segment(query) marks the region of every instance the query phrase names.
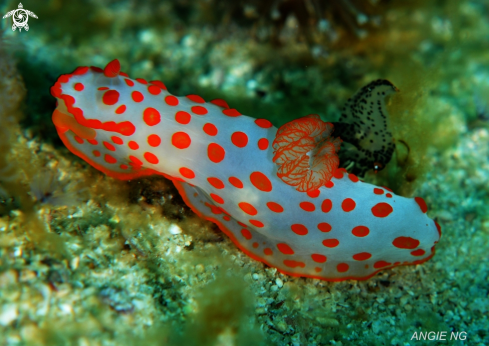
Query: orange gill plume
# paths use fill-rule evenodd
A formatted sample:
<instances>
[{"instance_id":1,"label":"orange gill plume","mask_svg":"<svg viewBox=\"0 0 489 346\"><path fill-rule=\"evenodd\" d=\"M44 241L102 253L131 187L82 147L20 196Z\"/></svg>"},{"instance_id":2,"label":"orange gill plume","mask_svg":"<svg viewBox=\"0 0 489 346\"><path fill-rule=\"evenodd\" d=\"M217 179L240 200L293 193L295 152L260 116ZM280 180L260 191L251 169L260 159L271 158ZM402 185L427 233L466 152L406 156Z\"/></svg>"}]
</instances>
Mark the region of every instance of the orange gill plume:
<instances>
[{"instance_id":1,"label":"orange gill plume","mask_svg":"<svg viewBox=\"0 0 489 346\"><path fill-rule=\"evenodd\" d=\"M280 127L277 132L273 145L274 153L273 162L279 166L277 176L288 185L296 186L297 191L304 192L312 191L317 189L330 181L335 171L339 165L338 153L342 139L330 137L334 129L333 123L323 122L317 114L312 114L307 116L294 120Z\"/></svg>"}]
</instances>

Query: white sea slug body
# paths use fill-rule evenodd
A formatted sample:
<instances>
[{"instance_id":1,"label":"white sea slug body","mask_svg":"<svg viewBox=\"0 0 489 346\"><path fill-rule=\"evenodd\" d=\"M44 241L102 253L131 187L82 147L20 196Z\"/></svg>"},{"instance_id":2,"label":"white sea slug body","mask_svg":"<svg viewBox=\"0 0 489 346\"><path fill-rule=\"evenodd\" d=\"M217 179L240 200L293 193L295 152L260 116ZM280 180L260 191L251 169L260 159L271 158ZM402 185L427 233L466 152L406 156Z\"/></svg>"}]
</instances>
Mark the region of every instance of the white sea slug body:
<instances>
[{"instance_id":1,"label":"white sea slug body","mask_svg":"<svg viewBox=\"0 0 489 346\"><path fill-rule=\"evenodd\" d=\"M163 174L174 182L186 203L200 216L216 223L238 247L251 257L290 275L310 277L334 281L369 278L379 270L399 265L423 263L434 255L434 246L440 238L439 226L426 215L426 205L421 198L412 199L397 196L386 189L361 182L356 176L339 168L335 153L342 141L329 137L333 126L313 116L298 119L278 131L268 120L244 116L220 99L207 103L199 96L176 97L170 94L162 83L131 79L120 71L119 61L115 60L104 69L81 67L71 74L61 76L50 91L59 101L53 117L59 136L69 149L94 167L115 178L130 179L153 174ZM282 168L277 164L288 165L292 159L296 164ZM304 145L296 151L295 142ZM277 175L280 168L283 176Z\"/></svg>"}]
</instances>

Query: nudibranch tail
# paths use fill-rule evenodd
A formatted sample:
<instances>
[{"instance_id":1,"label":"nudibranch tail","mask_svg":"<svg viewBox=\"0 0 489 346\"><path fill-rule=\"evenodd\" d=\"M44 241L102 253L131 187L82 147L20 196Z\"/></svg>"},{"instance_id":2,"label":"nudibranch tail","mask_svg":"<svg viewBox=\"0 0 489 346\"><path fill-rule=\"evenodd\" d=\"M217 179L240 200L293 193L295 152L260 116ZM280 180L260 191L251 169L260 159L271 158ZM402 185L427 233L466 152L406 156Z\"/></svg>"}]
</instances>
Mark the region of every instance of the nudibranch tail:
<instances>
[{"instance_id":1,"label":"nudibranch tail","mask_svg":"<svg viewBox=\"0 0 489 346\"><path fill-rule=\"evenodd\" d=\"M274 150L274 155L273 160L279 167L277 172L277 176L288 185L295 186L298 191L303 192L313 191L324 185L326 182L330 181L339 164L338 153L342 139L330 137L335 127L331 123L323 122L317 114L312 114L292 121L279 128L272 146Z\"/></svg>"},{"instance_id":2,"label":"nudibranch tail","mask_svg":"<svg viewBox=\"0 0 489 346\"><path fill-rule=\"evenodd\" d=\"M381 270L397 266L423 263L434 255L434 245L440 240L441 230L427 215L427 206L422 198L411 199L398 196L387 189L365 183L338 167L341 139L332 137L334 126L320 120L319 116L313 115L295 120L277 129L267 119L255 119L242 114L222 100L206 102L199 95L173 96L162 82L131 78L121 70L118 61L112 61L103 69L95 67L79 67L73 73L60 76L50 92L58 100L52 118L60 138L69 150L97 169L117 179L132 179L146 175L161 174L172 180L186 203L198 215L215 223L247 255L289 275L336 281L351 279L364 280Z\"/></svg>"}]
</instances>

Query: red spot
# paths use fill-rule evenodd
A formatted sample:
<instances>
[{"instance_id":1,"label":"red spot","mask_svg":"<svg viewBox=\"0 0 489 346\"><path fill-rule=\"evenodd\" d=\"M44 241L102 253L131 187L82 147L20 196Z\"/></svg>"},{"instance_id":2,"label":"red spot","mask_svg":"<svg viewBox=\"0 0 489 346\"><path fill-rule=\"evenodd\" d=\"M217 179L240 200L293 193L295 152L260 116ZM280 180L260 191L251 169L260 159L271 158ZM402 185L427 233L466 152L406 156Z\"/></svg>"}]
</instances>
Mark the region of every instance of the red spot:
<instances>
[{"instance_id":1,"label":"red spot","mask_svg":"<svg viewBox=\"0 0 489 346\"><path fill-rule=\"evenodd\" d=\"M136 82L137 81L142 84L146 84L145 85L149 83L144 79L142 78L136 78Z\"/></svg>"},{"instance_id":2,"label":"red spot","mask_svg":"<svg viewBox=\"0 0 489 346\"><path fill-rule=\"evenodd\" d=\"M113 130L114 131L126 136L131 136L136 130L135 126L129 121L123 121L125 122L118 123Z\"/></svg>"},{"instance_id":3,"label":"red spot","mask_svg":"<svg viewBox=\"0 0 489 346\"><path fill-rule=\"evenodd\" d=\"M319 254L312 254L311 257L314 262L321 263L325 263L327 261L327 257L323 255Z\"/></svg>"},{"instance_id":4,"label":"red spot","mask_svg":"<svg viewBox=\"0 0 489 346\"><path fill-rule=\"evenodd\" d=\"M328 181L323 185L327 188L332 188L334 187L334 183L332 181Z\"/></svg>"},{"instance_id":5,"label":"red spot","mask_svg":"<svg viewBox=\"0 0 489 346\"><path fill-rule=\"evenodd\" d=\"M69 80L72 76L69 74L65 75L61 75L58 79L58 82L63 83L63 84L69 82Z\"/></svg>"},{"instance_id":6,"label":"red spot","mask_svg":"<svg viewBox=\"0 0 489 346\"><path fill-rule=\"evenodd\" d=\"M221 189L225 187L224 183L219 179L214 177L211 177L207 178L207 180L213 187L217 189Z\"/></svg>"},{"instance_id":7,"label":"red spot","mask_svg":"<svg viewBox=\"0 0 489 346\"><path fill-rule=\"evenodd\" d=\"M145 123L149 126L153 126L159 124L161 120L161 116L159 112L159 111L154 108L149 107L144 110L143 115L143 119Z\"/></svg>"},{"instance_id":8,"label":"red spot","mask_svg":"<svg viewBox=\"0 0 489 346\"><path fill-rule=\"evenodd\" d=\"M345 198L347 199L344 199L341 206L344 212L349 212L355 209L356 205L355 201L354 200L350 198Z\"/></svg>"},{"instance_id":9,"label":"red spot","mask_svg":"<svg viewBox=\"0 0 489 346\"><path fill-rule=\"evenodd\" d=\"M267 202L267 207L272 211L277 213L281 213L285 210L284 209L280 204L273 202Z\"/></svg>"},{"instance_id":10,"label":"red spot","mask_svg":"<svg viewBox=\"0 0 489 346\"><path fill-rule=\"evenodd\" d=\"M232 219L227 215L224 215L223 218L224 220L229 221Z\"/></svg>"},{"instance_id":11,"label":"red spot","mask_svg":"<svg viewBox=\"0 0 489 346\"><path fill-rule=\"evenodd\" d=\"M134 165L138 166L142 166L143 164L143 162L134 156L129 156L129 158L132 162Z\"/></svg>"},{"instance_id":12,"label":"red spot","mask_svg":"<svg viewBox=\"0 0 489 346\"><path fill-rule=\"evenodd\" d=\"M108 131L115 131L116 127L116 123L114 121L110 121L102 123L97 120L96 121L98 122L97 125L100 124L100 127L105 130ZM98 125L97 127L99 127Z\"/></svg>"},{"instance_id":13,"label":"red spot","mask_svg":"<svg viewBox=\"0 0 489 346\"><path fill-rule=\"evenodd\" d=\"M98 157L102 156L101 155L100 151L96 150L94 150L93 153L94 156Z\"/></svg>"},{"instance_id":14,"label":"red spot","mask_svg":"<svg viewBox=\"0 0 489 346\"><path fill-rule=\"evenodd\" d=\"M159 87L164 90L168 90L167 89L163 82L159 81L150 81L150 83L155 85Z\"/></svg>"},{"instance_id":15,"label":"red spot","mask_svg":"<svg viewBox=\"0 0 489 346\"><path fill-rule=\"evenodd\" d=\"M266 248L263 250L264 254L268 256L273 255L273 253L272 249L268 248Z\"/></svg>"},{"instance_id":16,"label":"red spot","mask_svg":"<svg viewBox=\"0 0 489 346\"><path fill-rule=\"evenodd\" d=\"M215 163L219 163L220 162L224 159L225 155L225 151L224 150L219 144L215 143L210 143L208 146L208 151L207 149L208 156L211 161Z\"/></svg>"},{"instance_id":17,"label":"red spot","mask_svg":"<svg viewBox=\"0 0 489 346\"><path fill-rule=\"evenodd\" d=\"M159 162L158 158L153 154L149 152L145 152L144 155L143 155L146 160L147 161L152 164L158 164Z\"/></svg>"},{"instance_id":18,"label":"red spot","mask_svg":"<svg viewBox=\"0 0 489 346\"><path fill-rule=\"evenodd\" d=\"M315 211L315 205L313 203L309 202L301 202L299 205L301 209L305 210L303 211L311 212Z\"/></svg>"},{"instance_id":19,"label":"red spot","mask_svg":"<svg viewBox=\"0 0 489 346\"><path fill-rule=\"evenodd\" d=\"M154 134L152 134L148 136L147 141L150 146L155 147L159 146L161 143L161 139L158 135Z\"/></svg>"},{"instance_id":20,"label":"red spot","mask_svg":"<svg viewBox=\"0 0 489 346\"><path fill-rule=\"evenodd\" d=\"M178 123L183 124L187 124L189 123L191 119L191 115L188 113L184 111L178 111L175 115L175 119Z\"/></svg>"},{"instance_id":21,"label":"red spot","mask_svg":"<svg viewBox=\"0 0 489 346\"><path fill-rule=\"evenodd\" d=\"M250 231L246 229L242 229L241 232L241 233L245 239L249 240L252 239L252 235Z\"/></svg>"},{"instance_id":22,"label":"red spot","mask_svg":"<svg viewBox=\"0 0 489 346\"><path fill-rule=\"evenodd\" d=\"M120 71L120 62L116 59L115 59L108 63L104 69L104 75L107 77L112 78L118 76L118 75Z\"/></svg>"},{"instance_id":23,"label":"red spot","mask_svg":"<svg viewBox=\"0 0 489 346\"><path fill-rule=\"evenodd\" d=\"M291 230L298 235L302 235L300 236L306 235L308 234L308 230L304 225L300 224L294 224L292 225L291 226Z\"/></svg>"},{"instance_id":24,"label":"red spot","mask_svg":"<svg viewBox=\"0 0 489 346\"><path fill-rule=\"evenodd\" d=\"M172 135L172 143L175 147L180 149L184 149L189 147L191 143L191 140L188 134L184 132L177 132Z\"/></svg>"},{"instance_id":25,"label":"red spot","mask_svg":"<svg viewBox=\"0 0 489 346\"><path fill-rule=\"evenodd\" d=\"M312 198L316 198L320 195L320 191L319 189L315 189L317 190L307 191L307 195Z\"/></svg>"},{"instance_id":26,"label":"red spot","mask_svg":"<svg viewBox=\"0 0 489 346\"><path fill-rule=\"evenodd\" d=\"M353 259L359 261L363 261L368 259L372 257L373 256L369 253L367 252L361 252L363 253L358 253L352 256Z\"/></svg>"},{"instance_id":27,"label":"red spot","mask_svg":"<svg viewBox=\"0 0 489 346\"><path fill-rule=\"evenodd\" d=\"M300 267L303 268L305 267L305 263L303 262L292 260L284 260L283 262L285 266L292 268Z\"/></svg>"},{"instance_id":28,"label":"red spot","mask_svg":"<svg viewBox=\"0 0 489 346\"><path fill-rule=\"evenodd\" d=\"M120 168L124 170L128 169L128 166L124 164L122 164L121 163Z\"/></svg>"},{"instance_id":29,"label":"red spot","mask_svg":"<svg viewBox=\"0 0 489 346\"><path fill-rule=\"evenodd\" d=\"M385 267L391 265L391 263L384 261L378 261L374 263L373 267L376 268L376 269Z\"/></svg>"},{"instance_id":30,"label":"red spot","mask_svg":"<svg viewBox=\"0 0 489 346\"><path fill-rule=\"evenodd\" d=\"M250 223L256 227L264 227L264 225L261 221L255 220L249 220Z\"/></svg>"},{"instance_id":31,"label":"red spot","mask_svg":"<svg viewBox=\"0 0 489 346\"><path fill-rule=\"evenodd\" d=\"M118 107L115 111L116 114L123 114L126 110L127 107L124 105L122 105Z\"/></svg>"},{"instance_id":32,"label":"red spot","mask_svg":"<svg viewBox=\"0 0 489 346\"><path fill-rule=\"evenodd\" d=\"M323 240L322 244L326 247L333 248L339 245L339 241L337 239L331 238L333 239L327 239Z\"/></svg>"},{"instance_id":33,"label":"red spot","mask_svg":"<svg viewBox=\"0 0 489 346\"><path fill-rule=\"evenodd\" d=\"M121 145L123 144L123 140L119 137L115 136L112 136L111 139L115 144Z\"/></svg>"},{"instance_id":34,"label":"red spot","mask_svg":"<svg viewBox=\"0 0 489 346\"><path fill-rule=\"evenodd\" d=\"M243 188L243 184L240 179L239 179L235 177L231 177L228 179L231 184L235 187L240 189Z\"/></svg>"},{"instance_id":35,"label":"red spot","mask_svg":"<svg viewBox=\"0 0 489 346\"><path fill-rule=\"evenodd\" d=\"M87 66L80 66L79 68L78 66L72 74L75 75L82 75L87 73L89 69Z\"/></svg>"},{"instance_id":36,"label":"red spot","mask_svg":"<svg viewBox=\"0 0 489 346\"><path fill-rule=\"evenodd\" d=\"M355 183L359 181L358 177L357 176L353 174L349 174L348 176L351 181Z\"/></svg>"},{"instance_id":37,"label":"red spot","mask_svg":"<svg viewBox=\"0 0 489 346\"><path fill-rule=\"evenodd\" d=\"M322 268L319 267L315 267L315 272L318 273L322 271Z\"/></svg>"},{"instance_id":38,"label":"red spot","mask_svg":"<svg viewBox=\"0 0 489 346\"><path fill-rule=\"evenodd\" d=\"M411 255L416 256L422 256L426 253L425 252L423 249L419 249L414 251L413 252L412 250Z\"/></svg>"},{"instance_id":39,"label":"red spot","mask_svg":"<svg viewBox=\"0 0 489 346\"><path fill-rule=\"evenodd\" d=\"M170 106L177 106L179 103L178 99L175 96L169 95L165 97L165 102Z\"/></svg>"},{"instance_id":40,"label":"red spot","mask_svg":"<svg viewBox=\"0 0 489 346\"><path fill-rule=\"evenodd\" d=\"M100 87L96 90L109 90L109 88L107 87Z\"/></svg>"},{"instance_id":41,"label":"red spot","mask_svg":"<svg viewBox=\"0 0 489 346\"><path fill-rule=\"evenodd\" d=\"M391 205L387 203L383 202L376 204L371 210L373 215L380 218L386 217L393 212L393 209Z\"/></svg>"},{"instance_id":42,"label":"red spot","mask_svg":"<svg viewBox=\"0 0 489 346\"><path fill-rule=\"evenodd\" d=\"M253 216L257 214L258 213L256 209L250 204L246 202L241 202L237 204L239 205L238 206L246 213Z\"/></svg>"},{"instance_id":43,"label":"red spot","mask_svg":"<svg viewBox=\"0 0 489 346\"><path fill-rule=\"evenodd\" d=\"M134 82L132 80L128 79L124 79L125 83L129 86L131 87L134 86Z\"/></svg>"},{"instance_id":44,"label":"red spot","mask_svg":"<svg viewBox=\"0 0 489 346\"><path fill-rule=\"evenodd\" d=\"M342 179L344 175L343 171L340 169L336 169L333 174L334 178L338 179Z\"/></svg>"},{"instance_id":45,"label":"red spot","mask_svg":"<svg viewBox=\"0 0 489 346\"><path fill-rule=\"evenodd\" d=\"M129 77L127 73L121 71L120 73L119 71L119 75L121 75L125 77Z\"/></svg>"},{"instance_id":46,"label":"red spot","mask_svg":"<svg viewBox=\"0 0 489 346\"><path fill-rule=\"evenodd\" d=\"M57 97L61 97L62 93L61 84L57 81L50 89L52 96L59 98Z\"/></svg>"},{"instance_id":47,"label":"red spot","mask_svg":"<svg viewBox=\"0 0 489 346\"><path fill-rule=\"evenodd\" d=\"M84 90L84 85L81 83L77 83L74 85L74 89L77 91L81 91Z\"/></svg>"},{"instance_id":48,"label":"red spot","mask_svg":"<svg viewBox=\"0 0 489 346\"><path fill-rule=\"evenodd\" d=\"M238 224L243 227L247 228L248 226L245 224L241 222L237 221Z\"/></svg>"},{"instance_id":49,"label":"red spot","mask_svg":"<svg viewBox=\"0 0 489 346\"><path fill-rule=\"evenodd\" d=\"M343 273L349 270L349 265L346 263L339 263L337 266L337 271L341 273Z\"/></svg>"},{"instance_id":50,"label":"red spot","mask_svg":"<svg viewBox=\"0 0 489 346\"><path fill-rule=\"evenodd\" d=\"M269 143L268 139L265 138L261 138L258 142L258 148L261 150L266 150L268 148L269 144Z\"/></svg>"},{"instance_id":51,"label":"red spot","mask_svg":"<svg viewBox=\"0 0 489 346\"><path fill-rule=\"evenodd\" d=\"M272 185L270 181L263 173L259 172L253 172L250 176L250 180L253 185L259 190L266 192L270 192L272 189Z\"/></svg>"},{"instance_id":52,"label":"red spot","mask_svg":"<svg viewBox=\"0 0 489 346\"><path fill-rule=\"evenodd\" d=\"M414 249L419 246L420 243L419 240L410 237L406 237L400 236L402 237L397 237L392 243L395 247L403 249Z\"/></svg>"},{"instance_id":53,"label":"red spot","mask_svg":"<svg viewBox=\"0 0 489 346\"><path fill-rule=\"evenodd\" d=\"M207 134L211 136L215 136L218 132L216 126L210 123L206 123L203 127L203 131Z\"/></svg>"},{"instance_id":54,"label":"red spot","mask_svg":"<svg viewBox=\"0 0 489 346\"><path fill-rule=\"evenodd\" d=\"M374 194L381 195L384 193L384 190L379 188L374 188Z\"/></svg>"},{"instance_id":55,"label":"red spot","mask_svg":"<svg viewBox=\"0 0 489 346\"><path fill-rule=\"evenodd\" d=\"M128 144L129 148L133 150L135 150L139 149L139 146L137 142L133 141L129 141Z\"/></svg>"},{"instance_id":56,"label":"red spot","mask_svg":"<svg viewBox=\"0 0 489 346\"><path fill-rule=\"evenodd\" d=\"M421 209L422 212L425 213L426 213L428 209L426 203L423 198L419 197L415 197L414 199Z\"/></svg>"},{"instance_id":57,"label":"red spot","mask_svg":"<svg viewBox=\"0 0 489 346\"><path fill-rule=\"evenodd\" d=\"M161 93L161 89L158 87L154 85L150 85L149 87L148 85L148 92L153 95L159 95Z\"/></svg>"},{"instance_id":58,"label":"red spot","mask_svg":"<svg viewBox=\"0 0 489 346\"><path fill-rule=\"evenodd\" d=\"M330 232L332 228L332 227L329 223L323 222L321 223L319 223L317 227L321 232Z\"/></svg>"},{"instance_id":59,"label":"red spot","mask_svg":"<svg viewBox=\"0 0 489 346\"><path fill-rule=\"evenodd\" d=\"M97 140L93 140L89 139L86 141L93 145L98 145L98 141Z\"/></svg>"},{"instance_id":60,"label":"red spot","mask_svg":"<svg viewBox=\"0 0 489 346\"><path fill-rule=\"evenodd\" d=\"M112 164L116 163L117 161L114 157L108 154L105 154L104 159L107 163Z\"/></svg>"},{"instance_id":61,"label":"red spot","mask_svg":"<svg viewBox=\"0 0 489 346\"><path fill-rule=\"evenodd\" d=\"M107 105L113 105L117 103L120 95L118 91L114 90L109 90L105 92L102 98L102 102Z\"/></svg>"},{"instance_id":62,"label":"red spot","mask_svg":"<svg viewBox=\"0 0 489 346\"><path fill-rule=\"evenodd\" d=\"M393 192L393 190L387 187L383 186L382 185L383 188L391 192Z\"/></svg>"},{"instance_id":63,"label":"red spot","mask_svg":"<svg viewBox=\"0 0 489 346\"><path fill-rule=\"evenodd\" d=\"M290 246L284 243L278 243L277 246L278 249L282 254L287 255L293 255L294 253L294 252Z\"/></svg>"},{"instance_id":64,"label":"red spot","mask_svg":"<svg viewBox=\"0 0 489 346\"><path fill-rule=\"evenodd\" d=\"M237 117L241 115L241 113L235 109L226 109L222 111L222 113L230 117Z\"/></svg>"},{"instance_id":65,"label":"red spot","mask_svg":"<svg viewBox=\"0 0 489 346\"><path fill-rule=\"evenodd\" d=\"M220 204L223 204L224 202L223 197L222 199L219 195L212 193L210 193L210 197L216 202Z\"/></svg>"},{"instance_id":66,"label":"red spot","mask_svg":"<svg viewBox=\"0 0 489 346\"><path fill-rule=\"evenodd\" d=\"M386 196L387 198L391 198L394 196L390 193L387 193Z\"/></svg>"},{"instance_id":67,"label":"red spot","mask_svg":"<svg viewBox=\"0 0 489 346\"><path fill-rule=\"evenodd\" d=\"M191 106L191 111L196 114L199 115L204 115L208 113L207 109L205 107L199 106L193 106L192 108Z\"/></svg>"},{"instance_id":68,"label":"red spot","mask_svg":"<svg viewBox=\"0 0 489 346\"><path fill-rule=\"evenodd\" d=\"M332 208L332 201L330 199L326 199L322 202L321 209L324 213L328 213Z\"/></svg>"},{"instance_id":69,"label":"red spot","mask_svg":"<svg viewBox=\"0 0 489 346\"><path fill-rule=\"evenodd\" d=\"M186 97L190 100L196 103L205 103L205 100L201 97L197 95L187 95Z\"/></svg>"},{"instance_id":70,"label":"red spot","mask_svg":"<svg viewBox=\"0 0 489 346\"><path fill-rule=\"evenodd\" d=\"M232 133L231 139L232 143L236 146L240 148L242 148L246 146L248 142L248 136L244 133L239 131Z\"/></svg>"},{"instance_id":71,"label":"red spot","mask_svg":"<svg viewBox=\"0 0 489 346\"><path fill-rule=\"evenodd\" d=\"M357 226L352 229L352 234L357 237L364 237L368 235L370 231L368 227L364 226Z\"/></svg>"},{"instance_id":72,"label":"red spot","mask_svg":"<svg viewBox=\"0 0 489 346\"><path fill-rule=\"evenodd\" d=\"M143 94L138 91L133 91L131 95L131 96L135 103L136 102L138 103L143 101L144 99L144 98Z\"/></svg>"},{"instance_id":73,"label":"red spot","mask_svg":"<svg viewBox=\"0 0 489 346\"><path fill-rule=\"evenodd\" d=\"M221 214L224 212L221 209L215 206L210 204L207 202L205 202L205 205L210 208L212 213L215 214Z\"/></svg>"},{"instance_id":74,"label":"red spot","mask_svg":"<svg viewBox=\"0 0 489 346\"><path fill-rule=\"evenodd\" d=\"M179 170L180 174L184 177L190 179L196 178L195 177L195 173L190 169L185 167L181 167Z\"/></svg>"},{"instance_id":75,"label":"red spot","mask_svg":"<svg viewBox=\"0 0 489 346\"><path fill-rule=\"evenodd\" d=\"M255 124L262 128L268 128L272 127L272 123L268 120L264 119L256 119L255 122Z\"/></svg>"},{"instance_id":76,"label":"red spot","mask_svg":"<svg viewBox=\"0 0 489 346\"><path fill-rule=\"evenodd\" d=\"M115 151L116 150L114 146L112 144L105 141L103 141L103 145L109 150L111 151Z\"/></svg>"},{"instance_id":77,"label":"red spot","mask_svg":"<svg viewBox=\"0 0 489 346\"><path fill-rule=\"evenodd\" d=\"M226 101L222 99L213 99L215 100L211 100L210 103L212 103L220 107L225 108L229 108L229 107Z\"/></svg>"}]
</instances>

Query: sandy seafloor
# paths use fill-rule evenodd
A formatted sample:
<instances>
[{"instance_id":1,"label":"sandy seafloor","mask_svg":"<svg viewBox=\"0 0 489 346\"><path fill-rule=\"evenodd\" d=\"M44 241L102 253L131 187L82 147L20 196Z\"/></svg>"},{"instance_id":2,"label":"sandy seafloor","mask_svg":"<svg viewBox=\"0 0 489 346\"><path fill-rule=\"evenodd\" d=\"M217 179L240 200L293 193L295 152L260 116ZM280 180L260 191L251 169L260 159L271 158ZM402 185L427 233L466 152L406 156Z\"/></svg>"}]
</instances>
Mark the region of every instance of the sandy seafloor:
<instances>
[{"instance_id":1,"label":"sandy seafloor","mask_svg":"<svg viewBox=\"0 0 489 346\"><path fill-rule=\"evenodd\" d=\"M445 345L489 345L489 114L489 3L485 1L457 1L443 6L436 2L379 2L375 8L383 23L379 28L366 27L366 38L354 38L343 21L333 22L331 29L322 28L320 39L308 43L291 16L280 31L280 45L266 38L273 26L234 23L233 11L215 1L134 2L90 1L79 3L55 1L22 3L39 17L29 19L30 31L13 32L7 19L2 20L3 35L0 54L0 208L0 345ZM135 77L162 80L175 95L198 94L208 100L219 96L246 115L269 118L276 126L313 112L333 121L346 99L360 87L377 78L388 78L402 90L391 109L394 137L410 146L409 155L400 151L380 175L368 174L366 180L390 185L398 194L423 196L429 207L428 215L439 220L443 233L434 258L422 265L385 270L367 281L330 282L286 276L247 257L213 224L195 216L183 202L170 181L158 177L123 183L107 177L70 153L59 140L49 117L55 106L48 89L60 74L70 72L79 65L103 66L114 58L120 59L124 71ZM467 333L464 341L415 341L412 334L432 332ZM261 21L252 1L240 8L252 20ZM1 14L18 7L16 1L0 5Z\"/></svg>"}]
</instances>

